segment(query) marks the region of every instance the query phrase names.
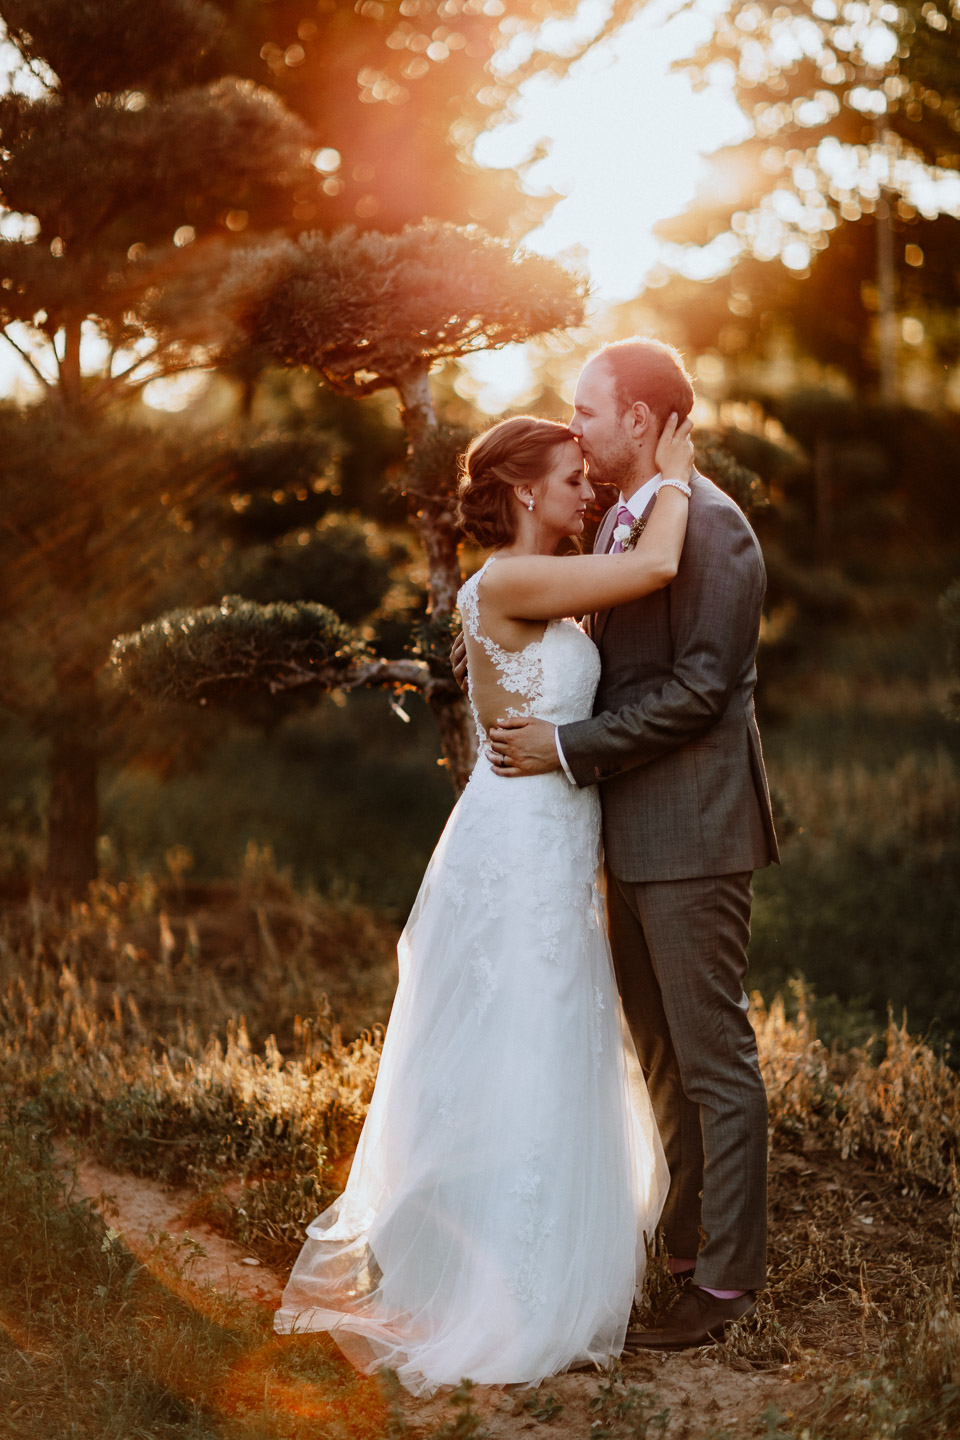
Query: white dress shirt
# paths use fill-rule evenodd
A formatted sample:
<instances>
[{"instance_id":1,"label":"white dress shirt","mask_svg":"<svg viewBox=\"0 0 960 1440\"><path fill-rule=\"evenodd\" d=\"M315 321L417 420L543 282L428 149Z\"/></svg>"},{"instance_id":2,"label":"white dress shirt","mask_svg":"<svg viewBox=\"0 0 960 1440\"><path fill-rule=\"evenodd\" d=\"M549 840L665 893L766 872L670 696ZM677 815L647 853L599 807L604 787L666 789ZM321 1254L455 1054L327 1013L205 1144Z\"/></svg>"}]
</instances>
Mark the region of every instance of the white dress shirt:
<instances>
[{"instance_id":1,"label":"white dress shirt","mask_svg":"<svg viewBox=\"0 0 960 1440\"><path fill-rule=\"evenodd\" d=\"M618 497L618 507L626 507L637 520L654 498L661 477L659 473L643 484L626 500L622 494ZM568 765L561 746L558 726L555 730L555 741L557 753L563 773L571 784L577 784ZM609 544L614 544L612 532Z\"/></svg>"}]
</instances>

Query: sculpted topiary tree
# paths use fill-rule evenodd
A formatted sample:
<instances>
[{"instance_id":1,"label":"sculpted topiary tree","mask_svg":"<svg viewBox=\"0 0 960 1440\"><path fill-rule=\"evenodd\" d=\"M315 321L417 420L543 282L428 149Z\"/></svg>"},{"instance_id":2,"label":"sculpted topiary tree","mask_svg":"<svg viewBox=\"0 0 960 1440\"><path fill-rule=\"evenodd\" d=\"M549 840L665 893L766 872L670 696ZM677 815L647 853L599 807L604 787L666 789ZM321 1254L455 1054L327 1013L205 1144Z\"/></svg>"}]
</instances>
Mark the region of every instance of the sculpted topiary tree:
<instances>
[{"instance_id":1,"label":"sculpted topiary tree","mask_svg":"<svg viewBox=\"0 0 960 1440\"><path fill-rule=\"evenodd\" d=\"M185 511L202 489L227 481L202 437L145 424L135 397L146 380L195 364L199 357L180 320L200 307L219 276L240 214L248 232L291 206L297 172L309 172L309 136L276 98L244 81L196 78L223 23L216 6L187 0L1 0L0 19L22 62L0 102L0 201L4 220L0 251L0 335L34 373L37 403L0 413L4 465L0 483L0 654L5 678L0 703L49 744L47 890L64 895L80 895L96 873L97 771L103 753L115 754L120 738L99 680L113 635L172 601L196 534Z\"/></svg>"},{"instance_id":2,"label":"sculpted topiary tree","mask_svg":"<svg viewBox=\"0 0 960 1440\"><path fill-rule=\"evenodd\" d=\"M335 392L358 397L392 387L398 394L410 448L405 492L409 517L422 543L428 570L430 621L421 640L422 659L381 661L365 652L330 610L302 605L267 606L227 600L218 608L170 615L117 643L114 660L126 683L142 696L210 701L261 689L275 693L286 688L348 689L361 684L421 687L436 715L447 765L457 789L464 784L472 762L473 740L463 701L450 679L446 653L460 576L453 508L457 455L466 438L439 425L429 385L430 368L440 362L577 324L582 316L585 285L556 264L474 230L428 223L391 235L343 230L331 236L312 234L246 252L235 259L213 303L229 315L234 332L222 355L249 349L284 364L312 367Z\"/></svg>"}]
</instances>

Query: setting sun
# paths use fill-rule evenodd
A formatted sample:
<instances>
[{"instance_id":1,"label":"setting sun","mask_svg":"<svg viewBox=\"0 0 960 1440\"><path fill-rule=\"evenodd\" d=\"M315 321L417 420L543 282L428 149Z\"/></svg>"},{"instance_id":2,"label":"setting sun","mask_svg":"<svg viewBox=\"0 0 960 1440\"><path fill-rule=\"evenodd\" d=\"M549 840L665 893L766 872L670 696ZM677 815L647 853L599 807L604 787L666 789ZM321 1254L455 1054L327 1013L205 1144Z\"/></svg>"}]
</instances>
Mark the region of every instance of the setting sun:
<instances>
[{"instance_id":1,"label":"setting sun","mask_svg":"<svg viewBox=\"0 0 960 1440\"><path fill-rule=\"evenodd\" d=\"M678 13L675 0L662 0L634 18L610 41L590 53L560 80L544 74L527 83L512 117L480 136L475 152L479 163L492 166L520 165L536 151L544 154L524 171L526 185L533 193L560 195L545 221L524 238L525 246L557 259L590 277L592 316L610 304L637 295L665 249L653 232L657 222L680 213L700 193L725 180L735 184L738 177L710 165L711 152L745 137L748 125L732 97L729 67L716 66L705 87L695 92L688 76L670 68L709 36L712 18L724 7L715 0L704 0ZM535 389L534 346L511 346L505 351L480 353L463 361L465 373L457 388L491 415L523 403ZM700 267L714 272L729 259L722 247L698 257Z\"/></svg>"},{"instance_id":2,"label":"setting sun","mask_svg":"<svg viewBox=\"0 0 960 1440\"><path fill-rule=\"evenodd\" d=\"M706 172L705 154L745 136L746 123L720 73L702 90L695 93L687 76L671 70L673 62L691 53L709 34L711 17L724 8L714 0L704 0L676 15L676 0L661 0L640 14L558 83L546 75L529 82L517 107L516 117L481 136L476 148L477 160L490 165L517 165L542 142L547 153L526 172L526 183L539 193L554 191L562 196L543 225L526 237L527 245L588 271L596 301L622 300L637 294L660 251L652 226L688 206Z\"/></svg>"}]
</instances>

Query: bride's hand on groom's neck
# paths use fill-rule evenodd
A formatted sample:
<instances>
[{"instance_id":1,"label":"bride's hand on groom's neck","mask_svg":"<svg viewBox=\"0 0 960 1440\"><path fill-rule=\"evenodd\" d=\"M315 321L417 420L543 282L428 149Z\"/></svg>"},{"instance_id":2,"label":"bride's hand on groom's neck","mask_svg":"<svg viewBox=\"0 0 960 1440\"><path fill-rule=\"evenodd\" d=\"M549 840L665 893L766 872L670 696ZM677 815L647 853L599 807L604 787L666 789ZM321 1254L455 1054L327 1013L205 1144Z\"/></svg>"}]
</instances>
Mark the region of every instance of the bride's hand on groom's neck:
<instances>
[{"instance_id":1,"label":"bride's hand on groom's neck","mask_svg":"<svg viewBox=\"0 0 960 1440\"><path fill-rule=\"evenodd\" d=\"M691 436L693 423L690 417L679 423L675 413L671 413L664 425L656 447L655 463L661 476L672 479L678 479L688 482L693 471L694 459L694 448Z\"/></svg>"}]
</instances>

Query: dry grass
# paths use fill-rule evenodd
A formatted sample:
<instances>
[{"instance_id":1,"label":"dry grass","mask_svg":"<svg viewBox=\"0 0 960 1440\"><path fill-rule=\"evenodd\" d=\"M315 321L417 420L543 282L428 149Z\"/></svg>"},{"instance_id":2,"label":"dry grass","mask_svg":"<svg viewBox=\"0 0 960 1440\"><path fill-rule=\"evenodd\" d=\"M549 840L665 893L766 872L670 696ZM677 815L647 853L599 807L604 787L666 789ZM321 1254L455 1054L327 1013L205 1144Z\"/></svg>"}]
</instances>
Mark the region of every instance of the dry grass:
<instances>
[{"instance_id":1,"label":"dry grass","mask_svg":"<svg viewBox=\"0 0 960 1440\"><path fill-rule=\"evenodd\" d=\"M381 1033L373 1028L344 1044L327 1005L308 1013L304 1001L360 975L388 975L390 936L363 912L298 898L265 872L246 891L206 893L201 909L150 883L102 891L68 919L29 906L0 922L0 961L7 977L0 999L0 1084L22 1099L8 1166L11 1175L28 1163L28 1135L50 1126L84 1139L101 1158L137 1172L186 1179L197 1189L200 1213L264 1258L285 1266L300 1244L303 1226L340 1187L375 1078ZM960 1334L954 1300L960 1286L960 1081L945 1062L893 1020L873 1042L847 1051L828 1048L816 1036L816 1008L801 991L767 1006L754 996L753 1016L770 1097L771 1193L771 1281L762 1301L763 1325L742 1327L722 1353L721 1364L753 1373L780 1370L819 1379L820 1400L797 1418L776 1412L764 1434L813 1440L952 1437L960 1420ZM55 1202L33 1209L24 1184L6 1240L25 1252L0 1285L2 1310L47 1354L43 1314L32 1309L39 1293L65 1293L55 1257L39 1243L48 1280L30 1279L30 1237ZM674 1433L651 1396L619 1381L599 1398L595 1430L622 1437ZM269 1407L250 1401L258 1419L203 1428L195 1410L175 1410L156 1430L104 1428L103 1435L298 1435L297 1427L270 1429ZM289 1357L246 1361L244 1386L288 1397L302 1381L282 1368L322 1363L346 1383L328 1354L308 1361L294 1348ZM347 1431L331 1412L310 1433L325 1436L400 1434L404 1424L380 1396ZM107 1286L108 1306L124 1306L130 1268L121 1266L113 1280L81 1271L71 1285ZM114 1334L108 1370L122 1352L135 1365L144 1327L139 1320L124 1343ZM272 1036L283 1005L302 1002L282 1048ZM479 1423L466 1398L448 1425L473 1436ZM257 1348L243 1322L217 1320L220 1332L247 1335L238 1345ZM67 1412L59 1430L11 1429L10 1435L70 1434ZM181 1321L193 1339L192 1319L163 1314L168 1339ZM652 1266L649 1291L666 1293L670 1282ZM86 1389L82 1415L102 1414ZM543 1405L531 1416L536 1426L553 1423ZM289 966L280 935L290 936L294 964ZM77 1435L101 1434L84 1420Z\"/></svg>"},{"instance_id":2,"label":"dry grass","mask_svg":"<svg viewBox=\"0 0 960 1440\"><path fill-rule=\"evenodd\" d=\"M794 713L812 713L820 717L844 717L866 713L900 723L906 718L925 718L932 713L943 714L947 711L953 683L947 675L925 675L922 679L902 674L886 674L862 670L845 656L846 668L840 670L819 664L807 668L791 680L790 701Z\"/></svg>"},{"instance_id":3,"label":"dry grass","mask_svg":"<svg viewBox=\"0 0 960 1440\"><path fill-rule=\"evenodd\" d=\"M927 1033L938 1046L960 1046L960 918L960 762L943 747L926 752L909 750L886 764L846 756L827 762L796 747L769 768L782 810L783 865L757 873L750 974L769 998L800 973L825 997L836 996L831 1013L822 1005L821 1022L825 1032L852 1042L882 1023L888 1003L908 1005L913 1029ZM848 734L840 750L850 749Z\"/></svg>"},{"instance_id":4,"label":"dry grass","mask_svg":"<svg viewBox=\"0 0 960 1440\"><path fill-rule=\"evenodd\" d=\"M390 1405L378 1382L354 1375L329 1344L280 1346L271 1335L270 1315L207 1290L200 1294L183 1283L194 1258L189 1241L174 1247L165 1235L139 1260L87 1204L75 1201L52 1163L48 1133L31 1111L11 1106L0 1119L0 1429L5 1440L294 1440L350 1435L354 1440L373 1440L388 1433Z\"/></svg>"},{"instance_id":5,"label":"dry grass","mask_svg":"<svg viewBox=\"0 0 960 1440\"><path fill-rule=\"evenodd\" d=\"M881 1038L882 1058L874 1059L875 1045L832 1054L817 1039L813 1015L800 994L798 1019L788 1022L781 999L767 1008L755 995L753 1013L770 1100L771 1180L770 1282L761 1299L761 1324L740 1327L726 1346L726 1363L763 1370L791 1362L799 1375L820 1376L824 1395L812 1414L776 1433L834 1440L878 1440L882 1436L953 1436L960 1418L960 1324L953 1299L960 1285L960 1189L956 1167L960 1140L960 1079L942 1060L891 1018Z\"/></svg>"},{"instance_id":6,"label":"dry grass","mask_svg":"<svg viewBox=\"0 0 960 1440\"><path fill-rule=\"evenodd\" d=\"M95 980L100 1008L116 994L123 1006L132 998L144 1025L163 1039L191 1026L204 1038L223 1027L227 1017L244 1015L254 1045L273 1035L282 1049L293 1047L296 1016L312 1016L325 995L343 1033L351 1037L388 1015L396 980L396 928L361 906L296 893L286 876L277 873L269 849L250 844L239 882L192 883L183 875L177 850L168 854L169 875L160 882L148 873L135 880L93 886L88 901L64 915L35 900L0 910L0 986L21 977L36 985L38 976L64 967L85 982Z\"/></svg>"},{"instance_id":7,"label":"dry grass","mask_svg":"<svg viewBox=\"0 0 960 1440\"><path fill-rule=\"evenodd\" d=\"M776 767L776 783L785 798L789 816L821 854L862 845L875 852L906 851L939 860L948 846L956 844L958 816L960 812L960 765L941 747L929 755L909 750L891 768L870 768L855 760L826 765L815 756L799 753Z\"/></svg>"},{"instance_id":8,"label":"dry grass","mask_svg":"<svg viewBox=\"0 0 960 1440\"><path fill-rule=\"evenodd\" d=\"M305 1223L339 1191L375 1079L382 1033L371 1017L386 1014L396 976L393 932L359 908L297 897L269 871L236 887L204 888L202 909L189 911L190 894L160 890L150 879L118 887L102 886L67 918L34 902L0 917L0 1084L21 1095L35 1096L52 1124L87 1139L99 1159L140 1172L196 1185L210 1214L240 1240L285 1257L299 1243ZM351 1042L345 1043L327 997L352 991ZM222 1192L224 1175L239 1179L240 1194L227 1203Z\"/></svg>"}]
</instances>

